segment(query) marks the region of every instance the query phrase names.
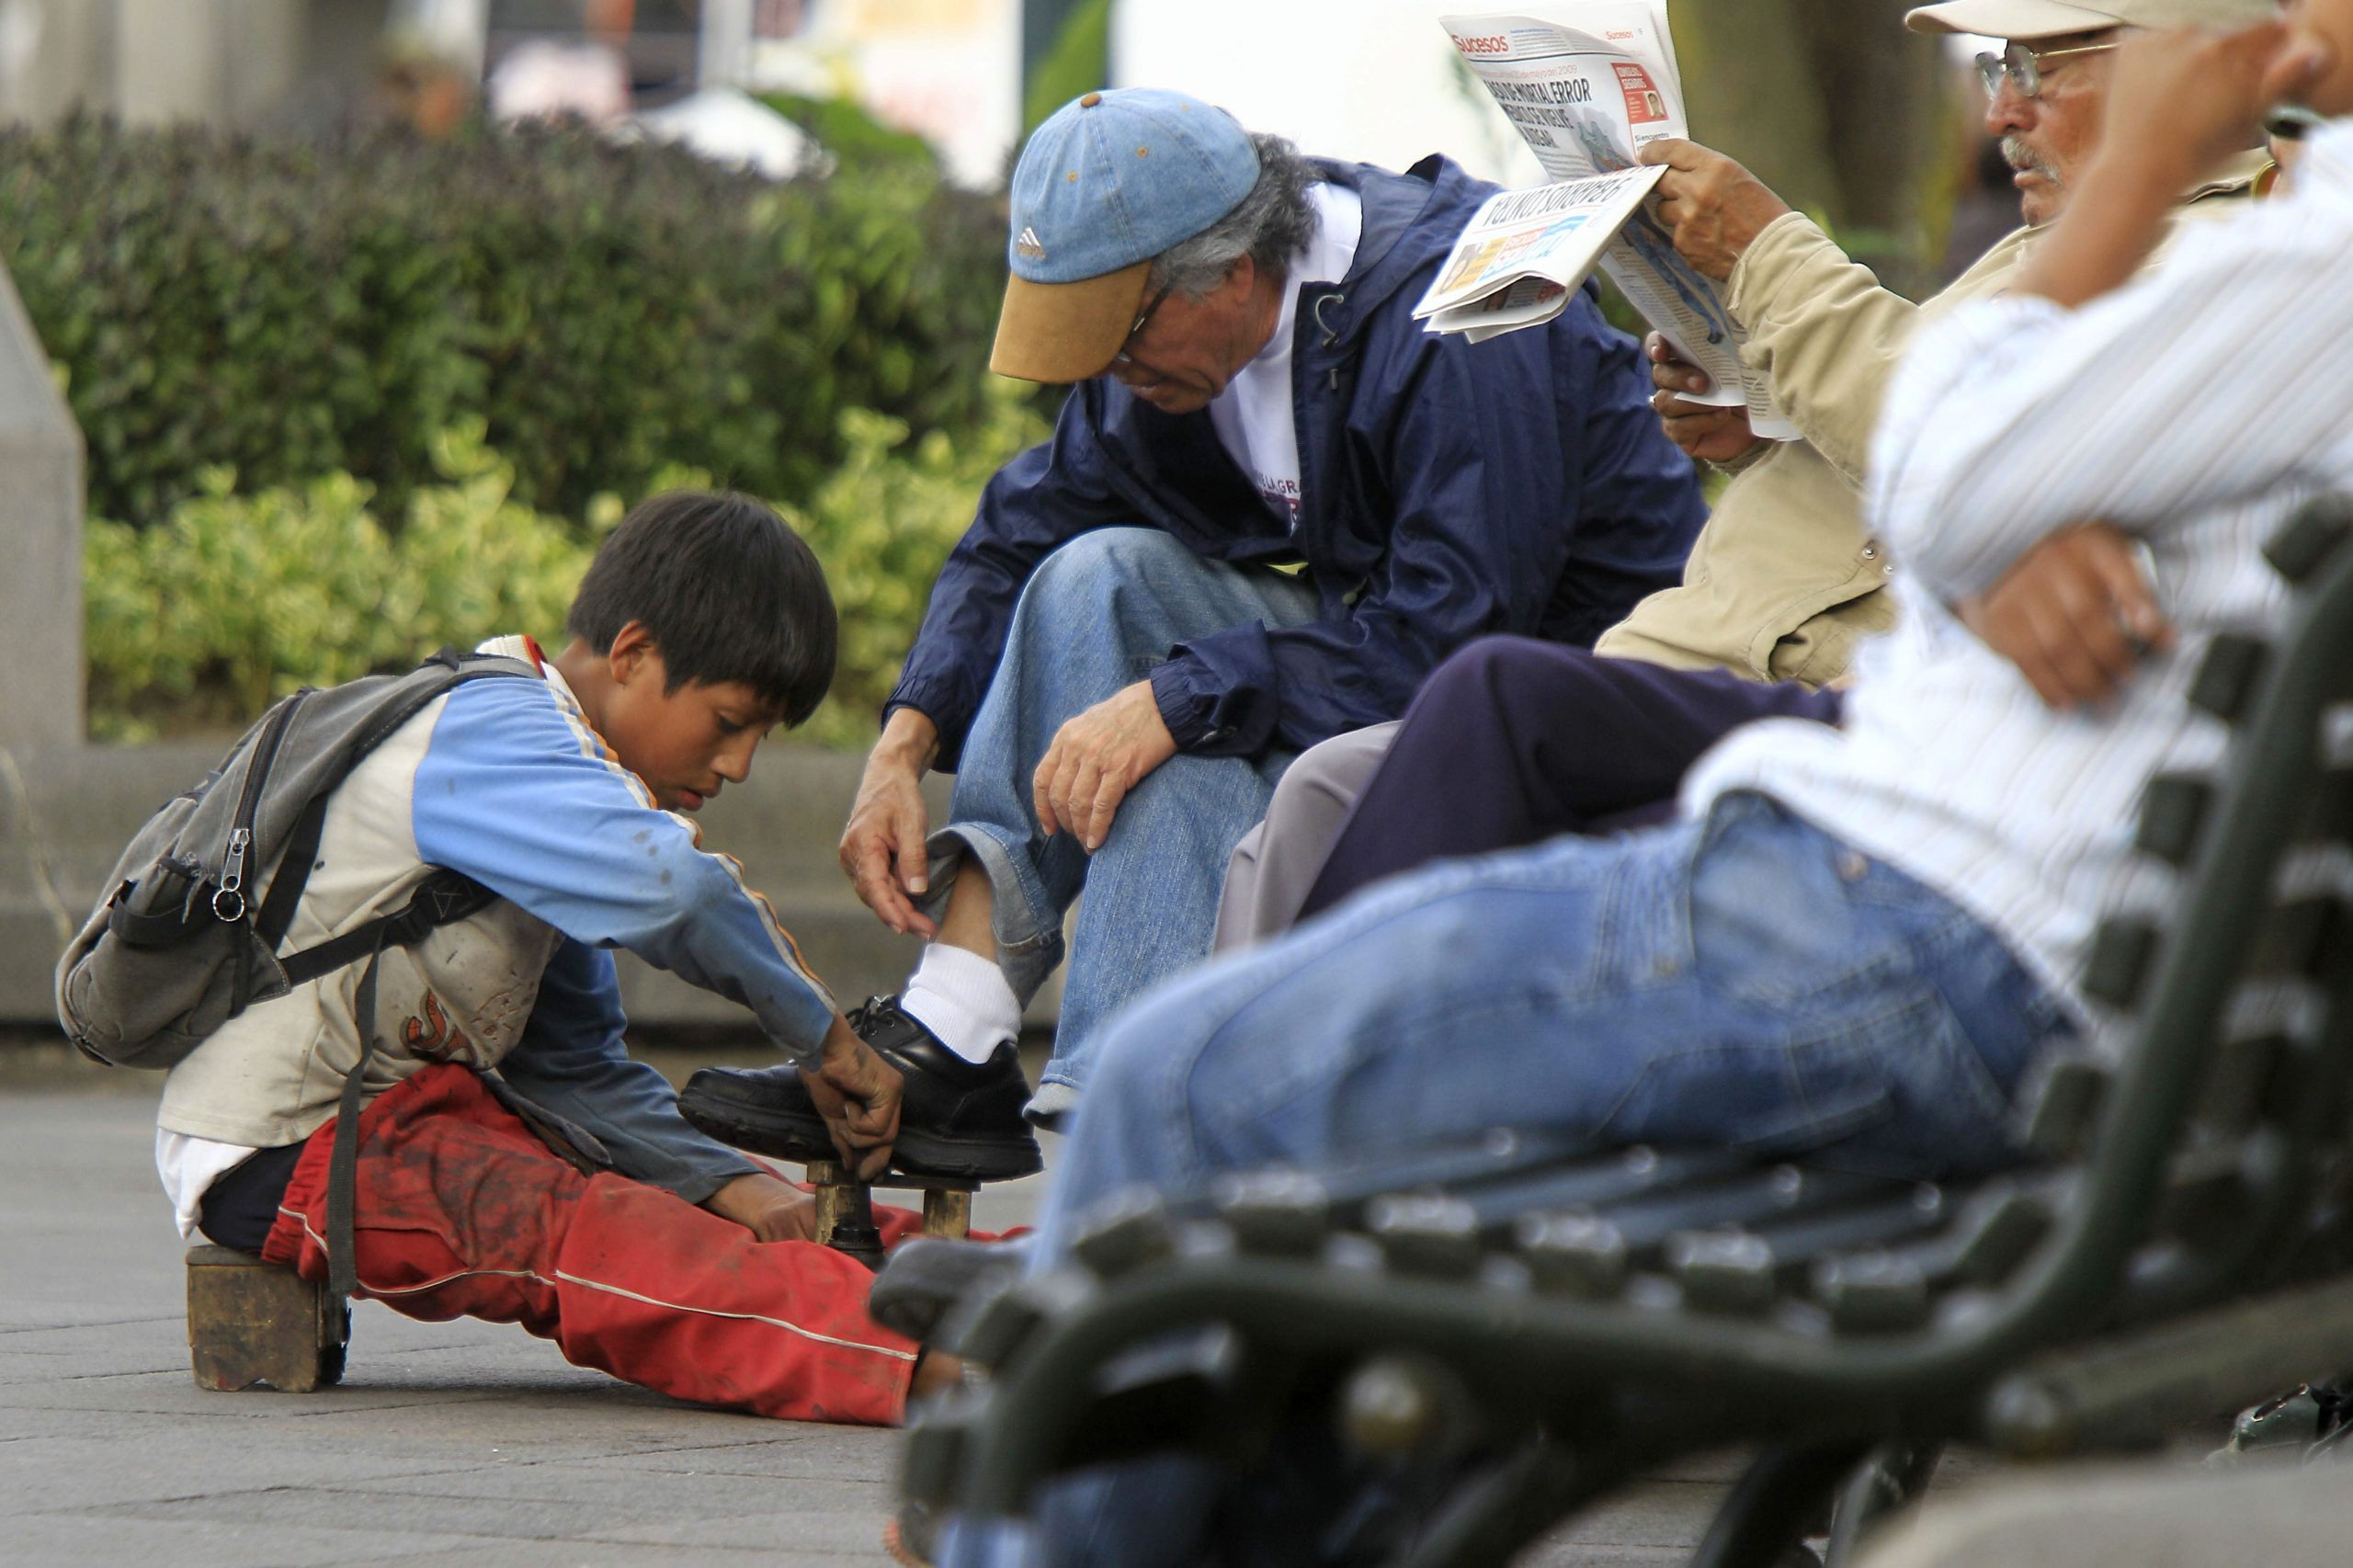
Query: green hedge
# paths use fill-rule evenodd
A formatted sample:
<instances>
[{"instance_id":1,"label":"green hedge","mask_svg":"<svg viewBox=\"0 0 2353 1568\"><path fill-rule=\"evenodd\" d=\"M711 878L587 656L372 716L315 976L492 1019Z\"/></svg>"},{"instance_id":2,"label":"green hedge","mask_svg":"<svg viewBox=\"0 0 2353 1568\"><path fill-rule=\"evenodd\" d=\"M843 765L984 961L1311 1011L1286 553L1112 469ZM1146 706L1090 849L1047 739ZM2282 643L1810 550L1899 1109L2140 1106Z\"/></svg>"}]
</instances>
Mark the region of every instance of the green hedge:
<instances>
[{"instance_id":1,"label":"green hedge","mask_svg":"<svg viewBox=\"0 0 2353 1568\"><path fill-rule=\"evenodd\" d=\"M380 506L369 484L345 472L245 492L229 469L206 470L162 524L146 528L94 520L85 537L86 638L93 733L108 741L241 725L288 689L409 665L443 643L467 647L495 632L529 631L555 646L573 592L597 541L623 513L617 495L592 498L584 527L517 500L513 464L482 445L480 424L433 443L434 479L412 487L400 513ZM862 409L845 412L836 432L843 460L804 503L782 507L823 560L842 618L842 651L832 696L802 733L837 745L870 744L881 701L892 687L941 561L970 521L981 484L1011 454L1043 437L1046 424L1018 392L1000 382L984 393L978 425L959 441L938 431L913 437L904 422ZM676 467L656 472L650 488L708 483L710 475Z\"/></svg>"},{"instance_id":2,"label":"green hedge","mask_svg":"<svg viewBox=\"0 0 2353 1568\"><path fill-rule=\"evenodd\" d=\"M164 520L212 468L233 468L249 493L345 472L368 483L386 515L402 516L412 490L436 483L434 442L472 420L511 467L514 498L531 508L577 518L597 494L640 494L664 467L681 463L747 490L790 501L806 496L840 458L839 415L851 406L959 437L985 419L983 367L1004 278L1002 218L992 201L946 187L928 155L862 148L836 177L772 185L659 145L615 146L574 131L475 131L444 143L390 130L299 146L190 130L134 131L86 117L41 132L0 131L0 256L13 274L88 441L91 515L143 526Z\"/></svg>"}]
</instances>

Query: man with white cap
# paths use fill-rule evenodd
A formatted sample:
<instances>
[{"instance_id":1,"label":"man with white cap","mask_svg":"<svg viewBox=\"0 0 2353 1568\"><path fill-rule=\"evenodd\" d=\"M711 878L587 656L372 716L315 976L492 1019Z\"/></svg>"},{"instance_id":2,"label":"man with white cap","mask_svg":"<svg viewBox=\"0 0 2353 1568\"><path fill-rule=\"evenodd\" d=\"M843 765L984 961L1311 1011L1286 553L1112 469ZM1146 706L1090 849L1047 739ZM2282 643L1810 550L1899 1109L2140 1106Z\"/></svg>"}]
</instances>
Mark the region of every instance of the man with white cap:
<instances>
[{"instance_id":1,"label":"man with white cap","mask_svg":"<svg viewBox=\"0 0 2353 1568\"><path fill-rule=\"evenodd\" d=\"M1892 623L1888 582L1900 568L1859 513L1863 455L1888 379L1917 329L1963 303L2003 292L2097 147L2113 49L2129 31L2190 22L2234 26L2271 15L2271 0L2104 0L2097 8L2052 0L1952 0L1908 14L1914 30L2000 37L2006 45L1977 62L1988 97L1984 122L2016 171L2025 222L1937 298L1918 306L1893 291L1729 156L1687 141L1658 142L1643 156L1671 165L1660 187L1661 211L1687 260L1720 283L1752 363L1768 371L1802 441L1758 441L1745 413L1688 402L1706 379L1652 337L1655 397L1667 433L1688 454L1734 471L1675 587L1652 595L1586 652L1519 640L1480 644L1438 668L1405 723L1360 729L1310 750L1279 784L1266 823L1242 840L1232 860L1216 939L1220 949L1247 945L1336 903L1366 883L1438 857L1483 852L1665 809L1687 764L1732 725L1790 713L1836 722L1837 697L1764 683L1820 687L1843 676L1859 641ZM2066 604L2108 604L2145 637L2154 615L2127 548L2115 535L2086 530L2043 549L1981 611L1981 631L2054 702L2097 702L2131 663L2080 645ZM2249 191L2265 158L2253 152L2184 194L2219 211Z\"/></svg>"},{"instance_id":2,"label":"man with white cap","mask_svg":"<svg viewBox=\"0 0 2353 1568\"><path fill-rule=\"evenodd\" d=\"M1086 94L1033 134L1010 187L1010 271L992 367L1017 379L1075 384L1051 438L1001 471L941 575L870 760L840 855L860 895L892 929L935 937L905 993L860 1013L861 1032L909 1077L899 1153L932 1174L1008 1175L1038 1156L1019 1117L1022 1078L1011 1047L1023 1006L1062 957L1063 913L1084 887L1056 1040L1031 1116L1042 1120L1075 1097L1094 1027L1141 987L1206 953L1223 862L1292 754L1336 733L1394 717L1438 661L1477 634L1513 631L1585 645L1644 595L1674 581L1705 513L1690 465L1658 431L1637 347L1579 295L1554 323L1477 346L1426 333L1410 313L1461 228L1492 188L1436 156L1404 174L1313 159L1181 93L1133 89ZM753 1148L790 1149L811 1117L791 1076L711 1072L686 1097ZM957 773L949 823L932 832L917 781L931 767Z\"/></svg>"},{"instance_id":3,"label":"man with white cap","mask_svg":"<svg viewBox=\"0 0 2353 1568\"><path fill-rule=\"evenodd\" d=\"M1933 301L1918 307L1884 289L1817 226L1725 155L1690 142L1664 142L1644 149L1644 160L1671 165L1660 187L1662 216L1676 226L1677 247L1696 268L1724 284L1729 310L1749 334L1745 355L1774 379L1778 395L1805 440L1778 445L1756 440L1743 413L1688 403L1675 393L1704 386L1704 378L1653 343L1658 407L1671 437L1690 454L1741 471L1695 550L1681 586L1654 597L1599 641L1599 649L1688 668L1721 664L1761 676L1820 683L1843 670L1856 637L1886 628L1891 617L1882 585L1896 568L1863 529L1856 502L1864 451L1887 381L1921 322L2005 290L2039 232L2057 216L2098 141L2113 51L2130 31L2193 24L2235 27L2276 14L2274 0L1951 0L1909 11L1904 24L1916 32L2000 38L2003 50L1977 57L1987 97L1984 123L2014 170L2025 222ZM2252 153L2184 193L2186 202L2246 193L2263 159ZM1716 624L1753 635L1748 648L1731 652L1688 633ZM1757 613L1786 618L1771 638Z\"/></svg>"}]
</instances>

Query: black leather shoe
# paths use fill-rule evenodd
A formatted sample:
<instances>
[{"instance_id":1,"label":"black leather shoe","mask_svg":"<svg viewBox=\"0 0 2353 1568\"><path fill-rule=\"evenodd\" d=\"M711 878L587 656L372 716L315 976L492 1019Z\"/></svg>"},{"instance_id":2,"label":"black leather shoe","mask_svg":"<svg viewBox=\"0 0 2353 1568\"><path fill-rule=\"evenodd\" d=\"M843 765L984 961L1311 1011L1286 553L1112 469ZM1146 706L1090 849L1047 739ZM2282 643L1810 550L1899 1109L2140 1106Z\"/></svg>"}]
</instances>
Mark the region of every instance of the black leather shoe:
<instances>
[{"instance_id":1,"label":"black leather shoe","mask_svg":"<svg viewBox=\"0 0 2353 1568\"><path fill-rule=\"evenodd\" d=\"M904 1078L900 1127L890 1165L910 1175L989 1181L1024 1176L1042 1168L1042 1153L1021 1112L1029 1094L1013 1042L1003 1043L986 1063L973 1064L959 1057L890 997L872 998L847 1017L854 1031ZM678 1100L686 1120L709 1134L751 1152L798 1162L837 1157L824 1124L796 1068L785 1065L766 1069L704 1068L691 1075Z\"/></svg>"}]
</instances>

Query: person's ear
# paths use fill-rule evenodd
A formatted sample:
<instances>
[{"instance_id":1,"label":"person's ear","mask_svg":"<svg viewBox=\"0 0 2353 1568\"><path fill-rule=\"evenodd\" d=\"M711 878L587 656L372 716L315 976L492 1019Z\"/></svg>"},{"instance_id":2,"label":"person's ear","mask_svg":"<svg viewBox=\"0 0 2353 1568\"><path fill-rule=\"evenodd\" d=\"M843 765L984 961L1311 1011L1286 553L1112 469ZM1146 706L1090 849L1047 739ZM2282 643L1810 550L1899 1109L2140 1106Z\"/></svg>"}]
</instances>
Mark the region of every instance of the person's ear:
<instances>
[{"instance_id":1,"label":"person's ear","mask_svg":"<svg viewBox=\"0 0 2353 1568\"><path fill-rule=\"evenodd\" d=\"M625 623L612 640L606 655L609 675L616 685L626 686L645 667L650 657L658 652L650 630L640 620L632 619Z\"/></svg>"},{"instance_id":2,"label":"person's ear","mask_svg":"<svg viewBox=\"0 0 2353 1568\"><path fill-rule=\"evenodd\" d=\"M1256 268L1253 258L1246 254L1234 260L1219 290L1237 301L1248 298L1256 281Z\"/></svg>"}]
</instances>

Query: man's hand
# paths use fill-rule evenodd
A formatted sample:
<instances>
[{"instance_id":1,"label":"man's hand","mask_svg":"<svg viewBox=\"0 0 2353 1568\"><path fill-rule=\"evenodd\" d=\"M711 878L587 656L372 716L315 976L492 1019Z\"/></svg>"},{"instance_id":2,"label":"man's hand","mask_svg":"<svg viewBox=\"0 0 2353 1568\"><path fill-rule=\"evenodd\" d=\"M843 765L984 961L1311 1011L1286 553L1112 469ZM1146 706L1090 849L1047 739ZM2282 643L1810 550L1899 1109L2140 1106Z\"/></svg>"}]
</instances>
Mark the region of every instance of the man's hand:
<instances>
[{"instance_id":1,"label":"man's hand","mask_svg":"<svg viewBox=\"0 0 2353 1568\"><path fill-rule=\"evenodd\" d=\"M1102 845L1122 800L1144 777L1176 753L1176 744L1161 715L1149 679L1125 688L1063 723L1033 776L1033 801L1038 817L1048 835L1070 831L1090 854Z\"/></svg>"},{"instance_id":2,"label":"man's hand","mask_svg":"<svg viewBox=\"0 0 2353 1568\"><path fill-rule=\"evenodd\" d=\"M702 1207L751 1231L760 1242L815 1240L815 1209L813 1199L773 1174L757 1173L742 1176L728 1183L705 1200Z\"/></svg>"},{"instance_id":3,"label":"man's hand","mask_svg":"<svg viewBox=\"0 0 2353 1568\"><path fill-rule=\"evenodd\" d=\"M2262 114L2301 87L2327 62L2315 42L2296 40L2286 24L2274 18L2228 31L2195 25L2133 36L2119 50L2109 90L2100 150L2114 151L2163 168L2176 191L2257 142Z\"/></svg>"},{"instance_id":4,"label":"man's hand","mask_svg":"<svg viewBox=\"0 0 2353 1568\"><path fill-rule=\"evenodd\" d=\"M1960 618L1989 646L2015 663L2048 706L2059 710L2105 703L2131 678L2145 654L2170 645L2174 634L2140 568L2130 537L2108 524L2093 521L2055 533L2018 560L1985 595L1959 606Z\"/></svg>"},{"instance_id":5,"label":"man's hand","mask_svg":"<svg viewBox=\"0 0 2353 1568\"><path fill-rule=\"evenodd\" d=\"M836 1017L824 1042L819 1069L801 1068L801 1077L846 1167L859 1179L871 1180L886 1168L900 1120L902 1075L854 1033L845 1019Z\"/></svg>"},{"instance_id":6,"label":"man's hand","mask_svg":"<svg viewBox=\"0 0 2353 1568\"><path fill-rule=\"evenodd\" d=\"M938 731L927 717L910 708L893 710L881 739L870 756L838 850L839 862L864 903L893 932L936 937L935 923L915 908L912 898L927 892L927 811L919 780L938 751Z\"/></svg>"},{"instance_id":7,"label":"man's hand","mask_svg":"<svg viewBox=\"0 0 2353 1568\"><path fill-rule=\"evenodd\" d=\"M1745 406L1717 406L1694 403L1677 394L1686 392L1703 392L1712 384L1707 374L1678 357L1658 332L1647 334L1643 348L1652 364L1652 378L1657 390L1649 401L1660 416L1664 432L1686 455L1699 460L1725 464L1737 459L1762 440L1753 433Z\"/></svg>"},{"instance_id":8,"label":"man's hand","mask_svg":"<svg viewBox=\"0 0 2353 1568\"><path fill-rule=\"evenodd\" d=\"M2131 38L2117 53L2098 147L2056 223L2013 278L2013 295L2039 295L2071 310L2120 287L2143 264L2163 234L2183 190L2230 153L2254 144L2259 115L2305 85L2329 65L2325 48L2296 35L2276 20L2225 32L2192 26L2146 33Z\"/></svg>"},{"instance_id":9,"label":"man's hand","mask_svg":"<svg viewBox=\"0 0 2353 1568\"><path fill-rule=\"evenodd\" d=\"M1650 142L1638 151L1638 160L1644 165L1667 165L1668 172L1656 186L1657 216L1672 228L1676 248L1697 271L1719 282L1726 281L1741 256L1767 224L1791 210L1770 189L1733 159L1697 143L1671 137Z\"/></svg>"}]
</instances>

